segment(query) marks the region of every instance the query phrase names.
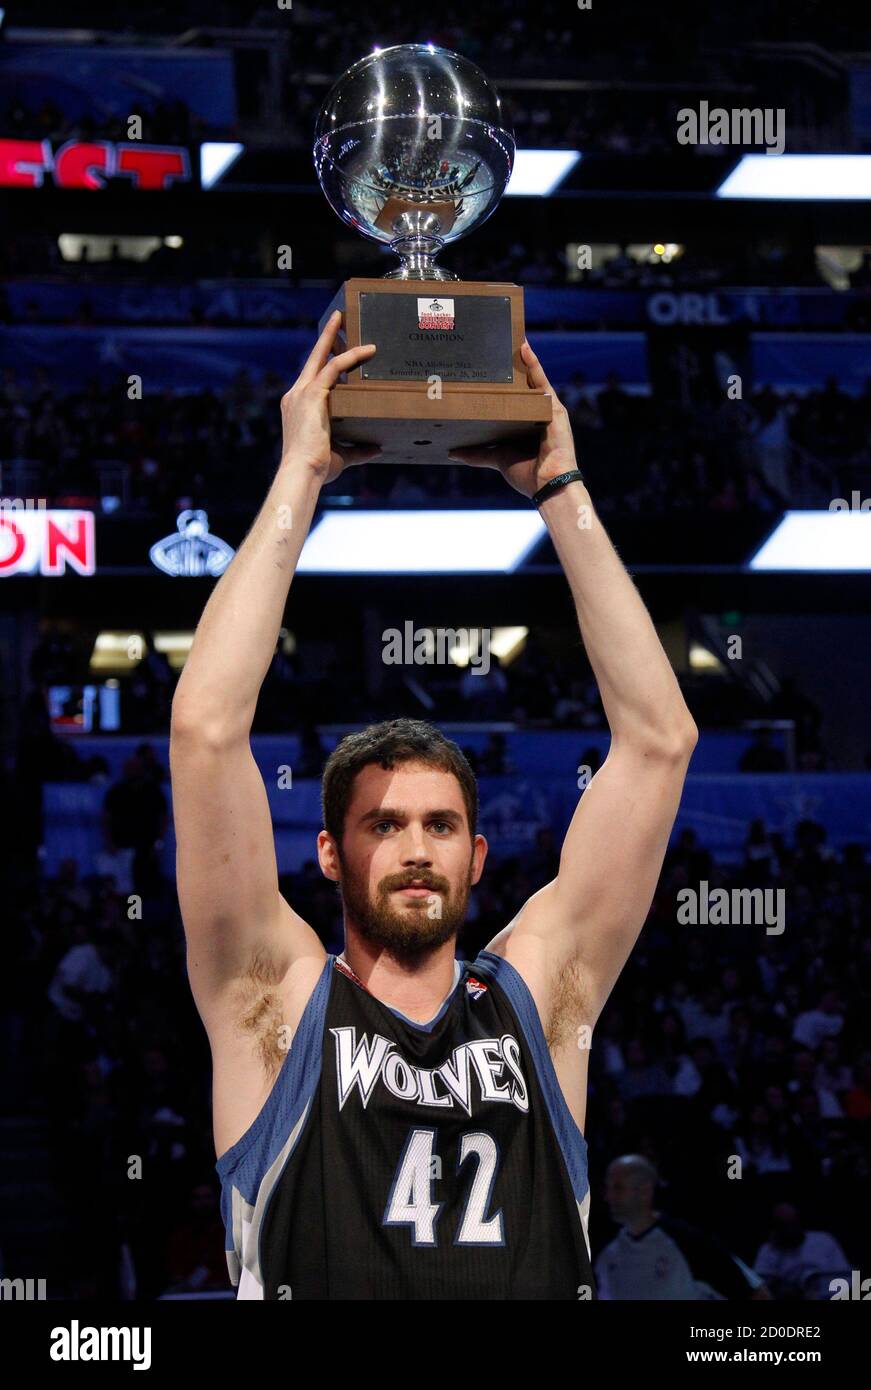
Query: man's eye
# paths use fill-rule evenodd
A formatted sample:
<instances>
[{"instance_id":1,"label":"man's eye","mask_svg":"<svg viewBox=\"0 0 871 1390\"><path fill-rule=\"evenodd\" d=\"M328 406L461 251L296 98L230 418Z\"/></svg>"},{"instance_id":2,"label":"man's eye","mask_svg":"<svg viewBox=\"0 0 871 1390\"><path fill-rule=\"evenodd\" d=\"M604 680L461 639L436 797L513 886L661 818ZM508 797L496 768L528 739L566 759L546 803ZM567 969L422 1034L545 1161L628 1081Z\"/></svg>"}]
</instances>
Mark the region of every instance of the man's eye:
<instances>
[{"instance_id":1,"label":"man's eye","mask_svg":"<svg viewBox=\"0 0 871 1390\"><path fill-rule=\"evenodd\" d=\"M451 823L444 821L438 820L430 823L432 827L440 831L445 831L450 832L452 829ZM373 829L379 833L382 827L392 827L396 822L385 820L373 824Z\"/></svg>"}]
</instances>

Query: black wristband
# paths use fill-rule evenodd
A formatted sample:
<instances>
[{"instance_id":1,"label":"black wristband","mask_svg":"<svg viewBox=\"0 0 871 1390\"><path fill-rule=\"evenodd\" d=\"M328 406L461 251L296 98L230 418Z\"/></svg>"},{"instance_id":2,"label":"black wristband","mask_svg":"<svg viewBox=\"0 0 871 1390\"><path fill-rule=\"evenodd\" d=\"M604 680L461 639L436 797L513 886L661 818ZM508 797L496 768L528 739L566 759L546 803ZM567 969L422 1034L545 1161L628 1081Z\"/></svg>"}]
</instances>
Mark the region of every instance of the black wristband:
<instances>
[{"instance_id":1,"label":"black wristband","mask_svg":"<svg viewBox=\"0 0 871 1390\"><path fill-rule=\"evenodd\" d=\"M559 475L548 481L530 498L536 506L540 505L541 501L551 493L571 481L577 480L583 482L584 480L580 470L575 469Z\"/></svg>"}]
</instances>

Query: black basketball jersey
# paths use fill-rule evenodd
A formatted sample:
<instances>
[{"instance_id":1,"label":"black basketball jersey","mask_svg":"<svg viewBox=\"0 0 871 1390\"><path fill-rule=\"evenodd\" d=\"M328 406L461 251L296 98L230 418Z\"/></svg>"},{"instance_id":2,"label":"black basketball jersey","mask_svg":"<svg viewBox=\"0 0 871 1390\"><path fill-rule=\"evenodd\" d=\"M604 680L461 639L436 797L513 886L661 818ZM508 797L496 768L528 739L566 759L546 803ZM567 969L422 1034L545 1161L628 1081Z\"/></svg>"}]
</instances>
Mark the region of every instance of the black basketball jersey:
<instances>
[{"instance_id":1,"label":"black basketball jersey","mask_svg":"<svg viewBox=\"0 0 871 1390\"><path fill-rule=\"evenodd\" d=\"M456 963L454 987L433 1020L418 1024L374 997L341 962L329 956L263 1109L244 1136L218 1160L229 1270L240 1299L587 1299L595 1297L587 1230L589 1199L586 1144L563 1099L531 993L517 971L502 958L485 951L471 964Z\"/></svg>"}]
</instances>

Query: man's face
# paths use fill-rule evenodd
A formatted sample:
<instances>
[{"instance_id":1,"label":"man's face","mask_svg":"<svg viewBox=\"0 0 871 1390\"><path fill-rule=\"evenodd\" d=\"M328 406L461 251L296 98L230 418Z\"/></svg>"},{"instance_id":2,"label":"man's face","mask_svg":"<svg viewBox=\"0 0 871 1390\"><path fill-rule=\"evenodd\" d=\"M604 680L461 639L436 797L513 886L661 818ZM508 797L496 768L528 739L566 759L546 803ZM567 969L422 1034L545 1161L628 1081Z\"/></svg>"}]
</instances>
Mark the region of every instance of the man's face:
<instances>
[{"instance_id":1,"label":"man's face","mask_svg":"<svg viewBox=\"0 0 871 1390\"><path fill-rule=\"evenodd\" d=\"M455 936L465 918L470 887L480 879L487 847L482 835L472 841L460 784L451 773L416 763L404 763L388 771L372 764L362 769L355 779L340 849L324 831L318 841L325 873L339 881L347 922L365 937L403 958L416 958Z\"/></svg>"},{"instance_id":2,"label":"man's face","mask_svg":"<svg viewBox=\"0 0 871 1390\"><path fill-rule=\"evenodd\" d=\"M619 1168L608 1168L606 1175L606 1189L605 1196L613 1220L619 1223L626 1217L627 1209L630 1204L631 1185L628 1174Z\"/></svg>"},{"instance_id":3,"label":"man's face","mask_svg":"<svg viewBox=\"0 0 871 1390\"><path fill-rule=\"evenodd\" d=\"M799 1214L795 1208L787 1204L782 1204L773 1211L773 1233L774 1243L782 1249L795 1249L801 1244L804 1235L801 1220Z\"/></svg>"},{"instance_id":4,"label":"man's face","mask_svg":"<svg viewBox=\"0 0 871 1390\"><path fill-rule=\"evenodd\" d=\"M605 1197L613 1220L618 1224L635 1219L652 1203L652 1195L647 1203L651 1185L640 1180L638 1175L625 1166L617 1164L610 1166L606 1173L606 1184Z\"/></svg>"}]
</instances>

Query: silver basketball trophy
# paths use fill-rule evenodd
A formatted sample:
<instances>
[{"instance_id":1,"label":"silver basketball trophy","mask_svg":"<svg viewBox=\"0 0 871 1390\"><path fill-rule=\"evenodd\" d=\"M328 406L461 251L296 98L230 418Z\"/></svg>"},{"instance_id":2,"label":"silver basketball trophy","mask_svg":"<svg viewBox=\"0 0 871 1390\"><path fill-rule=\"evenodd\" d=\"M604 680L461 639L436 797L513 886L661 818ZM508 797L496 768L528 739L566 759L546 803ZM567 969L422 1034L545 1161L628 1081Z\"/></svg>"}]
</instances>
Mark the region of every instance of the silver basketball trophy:
<instances>
[{"instance_id":1,"label":"silver basketball trophy","mask_svg":"<svg viewBox=\"0 0 871 1390\"><path fill-rule=\"evenodd\" d=\"M374 341L378 352L330 392L330 408L337 435L348 440L381 445L381 462L446 462L448 450L538 430L551 419L551 403L543 392L529 387L519 350L524 336L523 290L514 284L465 282L435 261L442 249L484 222L495 210L511 177L516 147L496 90L476 65L457 54L430 44L407 44L376 51L351 66L332 87L318 116L313 154L317 176L327 200L340 218L362 235L393 250L401 263L382 277L346 280L321 320L321 329L336 307L343 311L337 349Z\"/></svg>"}]
</instances>

